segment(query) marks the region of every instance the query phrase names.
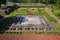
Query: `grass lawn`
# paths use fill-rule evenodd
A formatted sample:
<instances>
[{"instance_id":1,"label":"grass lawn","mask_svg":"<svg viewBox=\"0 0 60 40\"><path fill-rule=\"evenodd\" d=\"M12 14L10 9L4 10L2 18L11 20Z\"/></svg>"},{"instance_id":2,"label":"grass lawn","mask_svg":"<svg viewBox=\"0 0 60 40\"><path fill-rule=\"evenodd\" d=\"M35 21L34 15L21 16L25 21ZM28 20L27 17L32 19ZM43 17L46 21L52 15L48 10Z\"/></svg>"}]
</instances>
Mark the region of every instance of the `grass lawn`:
<instances>
[{"instance_id":1,"label":"grass lawn","mask_svg":"<svg viewBox=\"0 0 60 40\"><path fill-rule=\"evenodd\" d=\"M20 9L16 9L18 10L13 12L9 15L12 16L16 16L17 14L26 16L28 13L32 13L32 15L41 15L42 13L41 9L42 10L44 9L39 8L39 10L38 12L38 8L18 8Z\"/></svg>"},{"instance_id":2,"label":"grass lawn","mask_svg":"<svg viewBox=\"0 0 60 40\"><path fill-rule=\"evenodd\" d=\"M47 13L43 11L45 10L43 9L39 10L41 11L41 15L44 15L50 22L59 32L60 30L60 24L58 24L56 20ZM57 15L56 11L54 15ZM59 12L58 14L60 14ZM60 16L59 15L59 17L60 17Z\"/></svg>"},{"instance_id":3,"label":"grass lawn","mask_svg":"<svg viewBox=\"0 0 60 40\"><path fill-rule=\"evenodd\" d=\"M53 14L60 19L60 11L59 13L56 9L54 12L53 10Z\"/></svg>"},{"instance_id":4,"label":"grass lawn","mask_svg":"<svg viewBox=\"0 0 60 40\"><path fill-rule=\"evenodd\" d=\"M56 20L47 13L45 12L42 14L49 20L52 25L53 23L53 26L58 30L56 31L60 31L60 24L58 24Z\"/></svg>"},{"instance_id":5,"label":"grass lawn","mask_svg":"<svg viewBox=\"0 0 60 40\"><path fill-rule=\"evenodd\" d=\"M60 31L60 24L57 23L56 20L46 13L44 15L50 22L51 23L52 23L57 30Z\"/></svg>"}]
</instances>

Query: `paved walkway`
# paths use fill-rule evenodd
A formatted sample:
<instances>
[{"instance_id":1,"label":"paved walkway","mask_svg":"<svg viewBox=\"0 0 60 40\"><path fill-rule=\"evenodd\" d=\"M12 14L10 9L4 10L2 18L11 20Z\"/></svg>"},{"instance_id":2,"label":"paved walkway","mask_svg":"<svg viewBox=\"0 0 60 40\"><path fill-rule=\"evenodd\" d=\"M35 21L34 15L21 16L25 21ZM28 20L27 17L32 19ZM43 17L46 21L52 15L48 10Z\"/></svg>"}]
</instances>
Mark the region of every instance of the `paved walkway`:
<instances>
[{"instance_id":1,"label":"paved walkway","mask_svg":"<svg viewBox=\"0 0 60 40\"><path fill-rule=\"evenodd\" d=\"M60 19L53 15L51 11L52 10L46 7L45 10L48 14L52 17L60 24Z\"/></svg>"},{"instance_id":2,"label":"paved walkway","mask_svg":"<svg viewBox=\"0 0 60 40\"><path fill-rule=\"evenodd\" d=\"M43 34L39 35L10 35L4 34L6 35L0 35L0 40L60 40L60 35L41 35Z\"/></svg>"}]
</instances>

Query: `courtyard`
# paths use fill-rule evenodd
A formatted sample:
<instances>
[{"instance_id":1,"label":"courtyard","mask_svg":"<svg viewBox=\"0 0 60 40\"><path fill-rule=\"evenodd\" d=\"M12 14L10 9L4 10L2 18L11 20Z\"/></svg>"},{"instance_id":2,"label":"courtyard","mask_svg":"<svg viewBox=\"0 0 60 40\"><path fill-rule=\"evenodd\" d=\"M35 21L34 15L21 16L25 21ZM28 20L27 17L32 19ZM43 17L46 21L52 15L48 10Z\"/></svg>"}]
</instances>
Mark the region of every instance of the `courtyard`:
<instances>
[{"instance_id":1,"label":"courtyard","mask_svg":"<svg viewBox=\"0 0 60 40\"><path fill-rule=\"evenodd\" d=\"M8 25L6 26L5 30L8 31L14 32L27 31L55 31L55 28L42 16L31 16L33 15L23 16L17 15L16 17L12 19Z\"/></svg>"}]
</instances>

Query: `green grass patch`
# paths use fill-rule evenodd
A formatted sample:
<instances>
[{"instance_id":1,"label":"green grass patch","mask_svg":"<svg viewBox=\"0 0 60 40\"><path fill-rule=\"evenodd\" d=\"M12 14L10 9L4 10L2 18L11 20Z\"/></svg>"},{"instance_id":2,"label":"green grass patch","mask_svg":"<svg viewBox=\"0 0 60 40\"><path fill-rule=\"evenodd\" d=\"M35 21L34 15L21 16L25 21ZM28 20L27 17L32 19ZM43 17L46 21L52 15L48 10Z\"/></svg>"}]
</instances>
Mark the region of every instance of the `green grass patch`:
<instances>
[{"instance_id":1,"label":"green grass patch","mask_svg":"<svg viewBox=\"0 0 60 40\"><path fill-rule=\"evenodd\" d=\"M54 23L58 22L52 17L48 14L46 13L44 13L44 16L51 22L56 22Z\"/></svg>"},{"instance_id":2,"label":"green grass patch","mask_svg":"<svg viewBox=\"0 0 60 40\"><path fill-rule=\"evenodd\" d=\"M54 11L53 14L54 15L60 19L60 12L56 11Z\"/></svg>"},{"instance_id":3,"label":"green grass patch","mask_svg":"<svg viewBox=\"0 0 60 40\"><path fill-rule=\"evenodd\" d=\"M56 23L58 22L48 14L46 13L44 13L44 15L50 22L51 23L52 23L57 30L58 31L60 31L60 24Z\"/></svg>"}]
</instances>

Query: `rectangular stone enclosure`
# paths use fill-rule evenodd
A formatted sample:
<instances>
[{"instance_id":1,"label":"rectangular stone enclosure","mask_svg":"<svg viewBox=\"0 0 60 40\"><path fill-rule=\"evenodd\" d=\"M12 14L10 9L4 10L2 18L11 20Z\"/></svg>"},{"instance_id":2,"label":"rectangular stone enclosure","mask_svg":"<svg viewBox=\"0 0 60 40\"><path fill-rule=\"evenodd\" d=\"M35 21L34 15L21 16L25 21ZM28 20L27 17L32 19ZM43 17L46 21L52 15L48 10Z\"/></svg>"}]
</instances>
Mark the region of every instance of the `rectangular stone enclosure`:
<instances>
[{"instance_id":1,"label":"rectangular stone enclosure","mask_svg":"<svg viewBox=\"0 0 60 40\"><path fill-rule=\"evenodd\" d=\"M9 25L6 26L5 30L8 31L54 31L55 30L51 24L42 16L30 16L32 15L26 16L22 16L18 15L10 21Z\"/></svg>"}]
</instances>

